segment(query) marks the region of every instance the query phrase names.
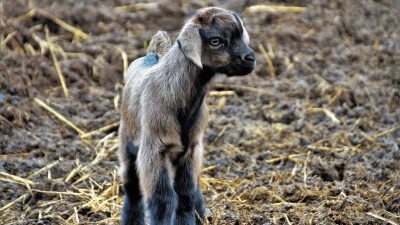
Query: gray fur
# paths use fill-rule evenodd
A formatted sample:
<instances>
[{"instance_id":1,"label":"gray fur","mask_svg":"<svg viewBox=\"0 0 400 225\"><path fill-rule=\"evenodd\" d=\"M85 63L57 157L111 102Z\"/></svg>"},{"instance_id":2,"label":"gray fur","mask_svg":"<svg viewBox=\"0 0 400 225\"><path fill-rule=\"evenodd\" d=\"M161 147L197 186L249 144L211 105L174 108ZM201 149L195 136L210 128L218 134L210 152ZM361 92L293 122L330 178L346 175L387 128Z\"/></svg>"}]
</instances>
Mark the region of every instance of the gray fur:
<instances>
[{"instance_id":1,"label":"gray fur","mask_svg":"<svg viewBox=\"0 0 400 225\"><path fill-rule=\"evenodd\" d=\"M120 135L120 161L122 182L126 182L128 178L127 169L128 163L135 163L128 160L126 149L127 142L131 141L139 146L136 164L140 182L141 191L146 201L150 199L154 192L155 185L163 168L167 168L171 185L173 188L176 171L176 162L178 158L189 163L193 171L194 185L198 186L203 154L203 148L202 139L208 116L207 108L203 98L208 88L208 79L202 84L203 96L198 96L199 80L204 79L204 67L211 68L230 67L232 57L226 52L217 55L207 50L200 35L200 29L210 29L214 20L218 21L220 25L232 30L242 27L242 22L238 23L232 12L215 7L202 9L185 24L176 42L171 47L168 36L165 37L165 33L158 33L150 44L149 53L156 53L160 58L156 64L146 67L143 62L145 57L135 61L129 66L126 84L122 95ZM179 112L190 107L194 99L202 97L195 119L188 130L188 143L182 143L182 125L178 117ZM243 26L242 38L247 47L248 41L248 35ZM247 74L254 68L256 62L250 62L253 67L239 73ZM211 78L215 72L220 72L209 69ZM247 54L253 54L251 49L247 48Z\"/></svg>"}]
</instances>

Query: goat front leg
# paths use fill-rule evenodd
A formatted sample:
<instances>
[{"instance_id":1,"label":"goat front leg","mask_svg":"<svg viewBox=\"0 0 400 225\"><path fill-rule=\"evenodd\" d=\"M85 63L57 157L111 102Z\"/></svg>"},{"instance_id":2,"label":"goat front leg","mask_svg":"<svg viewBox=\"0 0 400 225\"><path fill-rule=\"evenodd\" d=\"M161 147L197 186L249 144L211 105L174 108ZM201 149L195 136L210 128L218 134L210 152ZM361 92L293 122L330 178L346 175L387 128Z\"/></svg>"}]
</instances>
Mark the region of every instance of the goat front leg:
<instances>
[{"instance_id":1,"label":"goat front leg","mask_svg":"<svg viewBox=\"0 0 400 225\"><path fill-rule=\"evenodd\" d=\"M205 206L204 199L203 195L201 191L200 184L198 184L196 189L195 198L195 205L196 221L196 225L200 225L204 224L205 220Z\"/></svg>"},{"instance_id":2,"label":"goat front leg","mask_svg":"<svg viewBox=\"0 0 400 225\"><path fill-rule=\"evenodd\" d=\"M190 225L195 224L199 225L204 223L204 212L205 212L203 196L200 189L200 175L203 153L203 148L201 142L197 142L188 149L189 153L178 161L177 165L174 188L178 196L178 205L176 213L177 223L175 224L182 225L186 224Z\"/></svg>"},{"instance_id":3,"label":"goat front leg","mask_svg":"<svg viewBox=\"0 0 400 225\"><path fill-rule=\"evenodd\" d=\"M205 204L203 195L201 191L200 182L200 175L202 167L203 151L203 146L201 141L200 141L195 145L195 146L193 150L193 156L195 181L197 185L196 187L194 200L195 198L195 207L196 225L200 225L204 224L205 220ZM200 139L201 140L202 136L200 136Z\"/></svg>"},{"instance_id":4,"label":"goat front leg","mask_svg":"<svg viewBox=\"0 0 400 225\"><path fill-rule=\"evenodd\" d=\"M145 148L139 152L138 159L138 167L141 186L146 199L148 208L150 212L150 225L173 225L175 220L175 212L177 205L177 197L172 185L171 178L172 169L168 157L164 155L162 151L156 151L152 147L148 148Z\"/></svg>"}]
</instances>

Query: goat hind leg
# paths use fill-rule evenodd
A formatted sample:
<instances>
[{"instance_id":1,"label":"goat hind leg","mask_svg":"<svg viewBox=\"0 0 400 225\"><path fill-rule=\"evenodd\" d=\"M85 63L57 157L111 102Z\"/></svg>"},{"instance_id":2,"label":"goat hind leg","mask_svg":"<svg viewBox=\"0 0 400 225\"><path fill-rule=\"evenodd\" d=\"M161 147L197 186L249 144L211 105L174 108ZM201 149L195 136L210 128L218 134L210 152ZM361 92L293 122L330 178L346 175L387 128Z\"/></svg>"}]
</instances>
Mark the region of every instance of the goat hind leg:
<instances>
[{"instance_id":1,"label":"goat hind leg","mask_svg":"<svg viewBox=\"0 0 400 225\"><path fill-rule=\"evenodd\" d=\"M154 188L154 192L149 197L148 201L148 205L150 212L150 225L172 225L175 217L175 211L177 203L176 195L170 183L170 180L167 168L163 167L160 172L157 183Z\"/></svg>"},{"instance_id":2,"label":"goat hind leg","mask_svg":"<svg viewBox=\"0 0 400 225\"><path fill-rule=\"evenodd\" d=\"M150 217L150 225L174 225L175 217L175 212L177 204L177 197L172 185L170 176L171 166L168 157L163 156L162 154L151 149L143 149L149 151L143 151L139 152L138 167L142 189L145 196Z\"/></svg>"},{"instance_id":3,"label":"goat hind leg","mask_svg":"<svg viewBox=\"0 0 400 225\"><path fill-rule=\"evenodd\" d=\"M123 206L122 213L122 225L145 225L145 216L144 211L145 209L142 195L140 191L139 185L139 181L136 169L136 161L137 155L139 148L130 141L128 141L125 148L128 165L127 165L127 179L124 184L124 189L126 193Z\"/></svg>"}]
</instances>

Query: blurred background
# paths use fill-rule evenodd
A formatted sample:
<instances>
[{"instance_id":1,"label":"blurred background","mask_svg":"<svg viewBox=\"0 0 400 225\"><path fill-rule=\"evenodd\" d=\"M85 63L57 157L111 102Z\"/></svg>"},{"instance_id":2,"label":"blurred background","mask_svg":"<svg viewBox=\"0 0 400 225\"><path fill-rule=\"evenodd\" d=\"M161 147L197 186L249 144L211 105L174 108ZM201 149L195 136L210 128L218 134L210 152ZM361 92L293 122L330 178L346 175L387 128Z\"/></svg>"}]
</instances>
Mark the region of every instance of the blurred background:
<instances>
[{"instance_id":1,"label":"blurred background","mask_svg":"<svg viewBox=\"0 0 400 225\"><path fill-rule=\"evenodd\" d=\"M120 94L124 84L124 72L131 61L144 55L150 38L157 30L166 30L175 39L184 21L203 6L218 6L233 10L240 14L250 36L250 45L257 53L257 68L250 76L229 78L220 76L215 79L207 100L210 111L210 120L205 137L206 150L201 184L206 198L208 224L400 224L400 91L400 0L372 0L358 1L336 0L234 1L166 1L142 2L119 0L58 1L42 0L2 0L0 7L0 224L119 224L123 192L120 186L117 157Z\"/></svg>"}]
</instances>

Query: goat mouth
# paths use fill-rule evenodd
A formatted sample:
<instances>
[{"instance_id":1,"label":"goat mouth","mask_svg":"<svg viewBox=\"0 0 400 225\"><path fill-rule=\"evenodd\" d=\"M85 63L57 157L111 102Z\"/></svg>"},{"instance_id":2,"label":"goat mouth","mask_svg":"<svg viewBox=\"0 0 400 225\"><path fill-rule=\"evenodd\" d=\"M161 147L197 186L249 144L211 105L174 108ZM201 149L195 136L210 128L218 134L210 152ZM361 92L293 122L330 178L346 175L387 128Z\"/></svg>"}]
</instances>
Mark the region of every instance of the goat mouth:
<instances>
[{"instance_id":1,"label":"goat mouth","mask_svg":"<svg viewBox=\"0 0 400 225\"><path fill-rule=\"evenodd\" d=\"M255 60L254 62L248 63L232 63L232 64L221 67L215 68L213 71L216 73L225 74L228 76L242 76L246 75L250 73L254 70L256 65Z\"/></svg>"},{"instance_id":2,"label":"goat mouth","mask_svg":"<svg viewBox=\"0 0 400 225\"><path fill-rule=\"evenodd\" d=\"M253 63L249 63L243 64L237 66L233 66L231 70L226 74L229 76L243 76L249 74L255 69L256 64L254 61Z\"/></svg>"}]
</instances>

